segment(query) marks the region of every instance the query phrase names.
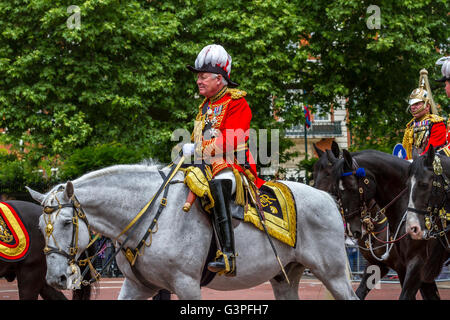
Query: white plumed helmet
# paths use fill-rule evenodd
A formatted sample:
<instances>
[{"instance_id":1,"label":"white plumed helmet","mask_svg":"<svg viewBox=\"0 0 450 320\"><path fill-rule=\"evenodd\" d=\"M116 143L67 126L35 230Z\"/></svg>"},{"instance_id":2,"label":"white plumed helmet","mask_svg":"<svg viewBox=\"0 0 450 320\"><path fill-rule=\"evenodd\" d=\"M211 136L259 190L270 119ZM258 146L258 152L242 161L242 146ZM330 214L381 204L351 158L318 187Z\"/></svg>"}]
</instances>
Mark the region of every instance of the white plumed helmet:
<instances>
[{"instance_id":1,"label":"white plumed helmet","mask_svg":"<svg viewBox=\"0 0 450 320\"><path fill-rule=\"evenodd\" d=\"M450 81L450 56L446 56L441 58L436 61L436 65L442 65L441 70L441 71L443 78L435 81L441 82Z\"/></svg>"},{"instance_id":2,"label":"white plumed helmet","mask_svg":"<svg viewBox=\"0 0 450 320\"><path fill-rule=\"evenodd\" d=\"M187 68L191 71L196 73L203 72L207 72L211 73L220 74L227 80L229 87L237 87L238 84L230 80L231 66L232 58L221 45L212 44L204 47L200 52L197 57L195 61L195 67L188 65Z\"/></svg>"}]
</instances>

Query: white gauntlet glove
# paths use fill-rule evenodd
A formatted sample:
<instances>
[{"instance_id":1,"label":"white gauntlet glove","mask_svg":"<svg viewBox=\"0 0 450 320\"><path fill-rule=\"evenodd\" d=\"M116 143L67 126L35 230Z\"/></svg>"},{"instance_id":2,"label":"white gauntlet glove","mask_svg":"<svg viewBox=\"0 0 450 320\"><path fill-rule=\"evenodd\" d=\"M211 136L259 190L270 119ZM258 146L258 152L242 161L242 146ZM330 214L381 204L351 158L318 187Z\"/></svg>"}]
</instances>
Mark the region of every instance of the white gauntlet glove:
<instances>
[{"instance_id":1,"label":"white gauntlet glove","mask_svg":"<svg viewBox=\"0 0 450 320\"><path fill-rule=\"evenodd\" d=\"M185 156L192 156L190 155L194 154L195 148L195 144L191 143L186 143L188 144L184 144L182 148L183 154Z\"/></svg>"}]
</instances>

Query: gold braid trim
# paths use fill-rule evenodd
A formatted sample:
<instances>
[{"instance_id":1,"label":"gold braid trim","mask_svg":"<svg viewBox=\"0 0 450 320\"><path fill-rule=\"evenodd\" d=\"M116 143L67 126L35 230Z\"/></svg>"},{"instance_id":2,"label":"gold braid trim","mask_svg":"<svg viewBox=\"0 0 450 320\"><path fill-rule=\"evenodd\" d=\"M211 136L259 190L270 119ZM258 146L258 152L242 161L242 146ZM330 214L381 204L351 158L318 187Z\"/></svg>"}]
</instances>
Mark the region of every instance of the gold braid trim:
<instances>
[{"instance_id":1,"label":"gold braid trim","mask_svg":"<svg viewBox=\"0 0 450 320\"><path fill-rule=\"evenodd\" d=\"M423 121L428 120L433 123L437 123L442 122L445 120L443 118L437 115L433 114L426 114L421 118L416 120L415 118L409 121L406 127L403 139L402 144L406 151L408 159L412 159L412 147L414 140L413 133L414 135L414 127L413 125L414 121Z\"/></svg>"},{"instance_id":2,"label":"gold braid trim","mask_svg":"<svg viewBox=\"0 0 450 320\"><path fill-rule=\"evenodd\" d=\"M243 184L242 178L239 171L234 167L232 167L233 169L232 168L235 177L236 185L236 194L235 203L238 205L243 206L241 207L245 206L245 200Z\"/></svg>"},{"instance_id":3,"label":"gold braid trim","mask_svg":"<svg viewBox=\"0 0 450 320\"><path fill-rule=\"evenodd\" d=\"M402 144L406 151L408 160L409 159L412 159L412 153L413 133L413 128L412 124L414 120L413 118L407 125L405 131L403 139Z\"/></svg>"},{"instance_id":4,"label":"gold braid trim","mask_svg":"<svg viewBox=\"0 0 450 320\"><path fill-rule=\"evenodd\" d=\"M248 93L244 91L239 89L229 88L228 88L227 92L230 94L232 99L235 100L239 99L246 96L247 94Z\"/></svg>"},{"instance_id":5,"label":"gold braid trim","mask_svg":"<svg viewBox=\"0 0 450 320\"><path fill-rule=\"evenodd\" d=\"M227 92L227 86L225 86L217 92L214 96L210 98L210 100L212 104L216 102L222 98L224 97Z\"/></svg>"},{"instance_id":6,"label":"gold braid trim","mask_svg":"<svg viewBox=\"0 0 450 320\"><path fill-rule=\"evenodd\" d=\"M206 116L207 115L202 115L202 108L207 99L205 98L199 106L199 111L196 116L194 125L194 129L191 135L191 141L194 142L199 142L195 140L198 140L201 142L203 129L205 124L204 120Z\"/></svg>"},{"instance_id":7,"label":"gold braid trim","mask_svg":"<svg viewBox=\"0 0 450 320\"><path fill-rule=\"evenodd\" d=\"M448 144L447 146L443 147L441 150L444 152L447 157L450 157L450 152Z\"/></svg>"},{"instance_id":8,"label":"gold braid trim","mask_svg":"<svg viewBox=\"0 0 450 320\"><path fill-rule=\"evenodd\" d=\"M249 169L245 169L245 173L247 177L251 182L255 182L256 178L255 177L251 172Z\"/></svg>"}]
</instances>

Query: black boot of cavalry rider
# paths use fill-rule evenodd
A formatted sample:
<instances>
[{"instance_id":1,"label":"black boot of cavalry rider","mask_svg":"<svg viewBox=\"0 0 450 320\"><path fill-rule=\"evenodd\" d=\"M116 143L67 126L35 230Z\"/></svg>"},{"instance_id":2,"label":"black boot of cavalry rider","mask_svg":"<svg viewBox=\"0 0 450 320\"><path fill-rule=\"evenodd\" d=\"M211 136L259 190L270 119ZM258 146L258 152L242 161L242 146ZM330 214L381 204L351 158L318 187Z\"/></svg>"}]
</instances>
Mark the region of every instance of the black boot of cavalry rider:
<instances>
[{"instance_id":1,"label":"black boot of cavalry rider","mask_svg":"<svg viewBox=\"0 0 450 320\"><path fill-rule=\"evenodd\" d=\"M232 224L230 205L232 186L232 181L228 179L210 180L210 190L215 202L215 205L213 209L213 223L215 224L222 252L227 256L230 269L231 270L225 274L228 276L235 276L236 273L234 242L234 232ZM224 256L222 255L215 261L208 264L208 269L212 272L220 272L226 270L226 264Z\"/></svg>"}]
</instances>

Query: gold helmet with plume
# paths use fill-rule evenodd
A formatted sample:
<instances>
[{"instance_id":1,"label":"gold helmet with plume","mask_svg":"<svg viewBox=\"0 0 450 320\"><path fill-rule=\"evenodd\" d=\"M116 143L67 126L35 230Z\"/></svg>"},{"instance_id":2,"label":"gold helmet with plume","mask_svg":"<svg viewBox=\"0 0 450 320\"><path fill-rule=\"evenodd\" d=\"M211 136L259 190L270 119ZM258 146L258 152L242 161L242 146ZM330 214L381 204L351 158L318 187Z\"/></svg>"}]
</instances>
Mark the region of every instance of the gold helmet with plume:
<instances>
[{"instance_id":1,"label":"gold helmet with plume","mask_svg":"<svg viewBox=\"0 0 450 320\"><path fill-rule=\"evenodd\" d=\"M431 89L428 80L428 73L426 69L422 69L420 72L419 83L419 87L413 90L410 94L408 104L409 104L408 108L410 111L410 106L418 102L424 101L424 107L417 111L417 113L423 110L428 103L430 106L430 113L438 115L438 111L433 99Z\"/></svg>"}]
</instances>

